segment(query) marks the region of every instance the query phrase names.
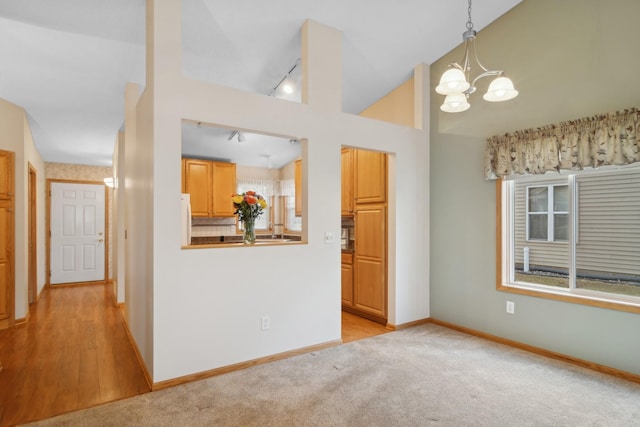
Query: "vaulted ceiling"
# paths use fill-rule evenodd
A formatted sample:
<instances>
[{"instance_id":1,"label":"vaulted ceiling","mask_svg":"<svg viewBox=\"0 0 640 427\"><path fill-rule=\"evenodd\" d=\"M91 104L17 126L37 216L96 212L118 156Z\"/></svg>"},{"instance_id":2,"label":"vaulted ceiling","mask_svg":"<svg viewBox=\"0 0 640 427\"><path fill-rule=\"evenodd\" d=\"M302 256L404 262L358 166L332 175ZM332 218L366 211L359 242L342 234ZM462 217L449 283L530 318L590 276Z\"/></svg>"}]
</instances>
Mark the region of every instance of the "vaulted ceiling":
<instances>
[{"instance_id":1,"label":"vaulted ceiling","mask_svg":"<svg viewBox=\"0 0 640 427\"><path fill-rule=\"evenodd\" d=\"M321 1L301 0L183 0L183 72L189 77L259 93L268 93L292 67L300 56L300 27L308 18L340 30L343 34L343 112L358 113L407 79L416 64L433 62L461 43L467 17L467 0L325 0ZM127 81L144 85L145 0L0 0L0 97L24 108L27 112L35 143L45 161L100 165L109 165L117 132L122 126L124 118L124 91ZM480 30L522 0L482 0L473 5L472 16L476 31Z\"/></svg>"}]
</instances>

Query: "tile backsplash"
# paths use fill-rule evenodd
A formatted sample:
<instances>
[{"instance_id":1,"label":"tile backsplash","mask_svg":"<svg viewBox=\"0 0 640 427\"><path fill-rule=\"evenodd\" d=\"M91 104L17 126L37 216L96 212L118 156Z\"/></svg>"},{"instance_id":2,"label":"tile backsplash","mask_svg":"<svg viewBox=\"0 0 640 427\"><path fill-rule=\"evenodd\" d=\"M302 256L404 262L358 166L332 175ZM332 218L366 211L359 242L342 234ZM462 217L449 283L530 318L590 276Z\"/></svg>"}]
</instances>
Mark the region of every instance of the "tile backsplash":
<instances>
[{"instance_id":1,"label":"tile backsplash","mask_svg":"<svg viewBox=\"0 0 640 427\"><path fill-rule=\"evenodd\" d=\"M194 217L192 220L192 236L195 237L218 236L227 236L236 234L236 222L235 217L223 218L200 218Z\"/></svg>"}]
</instances>

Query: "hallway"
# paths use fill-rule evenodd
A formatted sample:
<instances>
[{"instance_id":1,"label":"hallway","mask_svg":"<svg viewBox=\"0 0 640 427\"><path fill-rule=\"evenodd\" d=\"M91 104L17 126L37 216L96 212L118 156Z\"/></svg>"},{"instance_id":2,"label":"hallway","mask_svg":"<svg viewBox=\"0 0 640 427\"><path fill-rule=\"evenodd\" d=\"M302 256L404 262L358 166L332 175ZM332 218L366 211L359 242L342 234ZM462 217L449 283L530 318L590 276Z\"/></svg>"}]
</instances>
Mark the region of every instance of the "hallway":
<instances>
[{"instance_id":1,"label":"hallway","mask_svg":"<svg viewBox=\"0 0 640 427\"><path fill-rule=\"evenodd\" d=\"M36 420L144 393L150 391L131 345L119 310L112 302L109 285L91 285L51 288L43 293L39 301L30 307L30 320L25 324L0 332L0 359L3 369L0 373L0 427Z\"/></svg>"}]
</instances>

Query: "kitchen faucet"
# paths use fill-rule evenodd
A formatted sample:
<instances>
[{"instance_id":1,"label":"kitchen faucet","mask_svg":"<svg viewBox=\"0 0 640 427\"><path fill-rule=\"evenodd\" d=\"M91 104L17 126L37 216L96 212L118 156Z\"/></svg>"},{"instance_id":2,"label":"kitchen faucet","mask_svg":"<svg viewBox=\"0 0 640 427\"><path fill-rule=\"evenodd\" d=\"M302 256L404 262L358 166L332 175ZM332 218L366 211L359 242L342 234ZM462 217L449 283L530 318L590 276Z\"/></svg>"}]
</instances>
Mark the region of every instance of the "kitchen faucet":
<instances>
[{"instance_id":1,"label":"kitchen faucet","mask_svg":"<svg viewBox=\"0 0 640 427\"><path fill-rule=\"evenodd\" d=\"M276 227L283 227L281 228L280 237L282 239L284 239L284 224L273 224L272 222L272 239L275 239L277 234L276 231Z\"/></svg>"}]
</instances>

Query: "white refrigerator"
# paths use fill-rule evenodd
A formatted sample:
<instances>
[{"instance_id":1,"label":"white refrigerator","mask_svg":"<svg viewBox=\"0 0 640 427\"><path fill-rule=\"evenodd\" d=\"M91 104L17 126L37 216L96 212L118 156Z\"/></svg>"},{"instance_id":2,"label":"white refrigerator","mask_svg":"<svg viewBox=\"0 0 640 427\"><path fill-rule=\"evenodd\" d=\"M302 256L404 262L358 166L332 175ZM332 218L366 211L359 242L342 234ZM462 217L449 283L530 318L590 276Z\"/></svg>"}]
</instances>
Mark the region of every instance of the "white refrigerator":
<instances>
[{"instance_id":1,"label":"white refrigerator","mask_svg":"<svg viewBox=\"0 0 640 427\"><path fill-rule=\"evenodd\" d=\"M183 246L191 244L191 213L190 198L190 194L186 194L182 193L181 196L181 243Z\"/></svg>"}]
</instances>

